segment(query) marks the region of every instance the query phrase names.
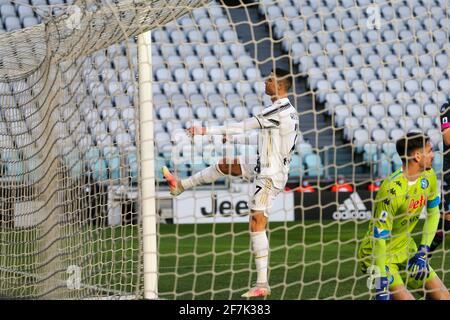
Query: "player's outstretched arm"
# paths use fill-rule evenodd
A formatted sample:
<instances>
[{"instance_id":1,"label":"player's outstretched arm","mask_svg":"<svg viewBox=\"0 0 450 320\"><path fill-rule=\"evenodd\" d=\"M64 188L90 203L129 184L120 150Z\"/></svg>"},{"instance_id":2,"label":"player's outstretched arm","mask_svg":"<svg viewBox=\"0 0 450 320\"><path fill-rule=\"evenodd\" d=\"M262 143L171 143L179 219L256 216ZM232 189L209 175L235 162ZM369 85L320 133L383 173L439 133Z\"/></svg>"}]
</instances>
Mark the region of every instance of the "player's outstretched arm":
<instances>
[{"instance_id":1,"label":"player's outstretched arm","mask_svg":"<svg viewBox=\"0 0 450 320\"><path fill-rule=\"evenodd\" d=\"M241 122L235 123L230 124L225 126L198 127L193 127L186 129L187 134L191 136L198 135L232 135L241 134L247 131L261 128L259 121L254 117L245 120Z\"/></svg>"}]
</instances>

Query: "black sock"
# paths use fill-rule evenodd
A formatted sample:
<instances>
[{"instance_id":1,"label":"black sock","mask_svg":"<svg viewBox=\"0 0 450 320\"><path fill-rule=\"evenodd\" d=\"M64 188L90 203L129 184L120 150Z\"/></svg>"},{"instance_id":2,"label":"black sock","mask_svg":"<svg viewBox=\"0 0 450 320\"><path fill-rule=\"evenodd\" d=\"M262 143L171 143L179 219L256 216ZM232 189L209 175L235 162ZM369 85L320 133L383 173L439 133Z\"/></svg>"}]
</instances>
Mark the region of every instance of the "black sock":
<instances>
[{"instance_id":1,"label":"black sock","mask_svg":"<svg viewBox=\"0 0 450 320\"><path fill-rule=\"evenodd\" d=\"M443 232L442 230L438 230L436 233L434 238L430 246L430 251L432 252L442 243L443 239Z\"/></svg>"}]
</instances>

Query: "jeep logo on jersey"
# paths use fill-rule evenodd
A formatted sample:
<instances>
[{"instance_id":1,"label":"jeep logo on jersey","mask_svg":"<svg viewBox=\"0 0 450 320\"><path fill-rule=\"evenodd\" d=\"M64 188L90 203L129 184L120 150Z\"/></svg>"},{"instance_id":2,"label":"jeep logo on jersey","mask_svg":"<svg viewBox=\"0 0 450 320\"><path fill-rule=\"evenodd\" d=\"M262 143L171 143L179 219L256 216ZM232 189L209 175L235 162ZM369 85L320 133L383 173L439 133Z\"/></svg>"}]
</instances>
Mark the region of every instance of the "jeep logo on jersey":
<instances>
[{"instance_id":1,"label":"jeep logo on jersey","mask_svg":"<svg viewBox=\"0 0 450 320\"><path fill-rule=\"evenodd\" d=\"M417 199L411 199L409 206L409 209L416 209L425 205L425 197L422 195L420 199L416 200Z\"/></svg>"},{"instance_id":2,"label":"jeep logo on jersey","mask_svg":"<svg viewBox=\"0 0 450 320\"><path fill-rule=\"evenodd\" d=\"M427 179L426 178L422 178L421 181L421 185L422 189L426 189L428 187L429 183Z\"/></svg>"},{"instance_id":3,"label":"jeep logo on jersey","mask_svg":"<svg viewBox=\"0 0 450 320\"><path fill-rule=\"evenodd\" d=\"M337 210L333 214L333 220L355 220L357 219L362 220L367 220L371 218L371 211L368 211L366 207L360 197L358 193L354 192L356 193L351 194L350 198L346 199L343 204L339 206Z\"/></svg>"}]
</instances>

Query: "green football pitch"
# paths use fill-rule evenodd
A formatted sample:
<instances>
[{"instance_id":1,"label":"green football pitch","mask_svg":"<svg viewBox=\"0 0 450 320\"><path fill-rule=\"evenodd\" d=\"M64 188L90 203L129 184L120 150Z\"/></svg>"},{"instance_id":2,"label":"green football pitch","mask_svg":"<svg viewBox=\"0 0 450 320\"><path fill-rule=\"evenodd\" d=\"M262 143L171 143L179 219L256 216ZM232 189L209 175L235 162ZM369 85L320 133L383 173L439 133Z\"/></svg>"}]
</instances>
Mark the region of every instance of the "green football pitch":
<instances>
[{"instance_id":1,"label":"green football pitch","mask_svg":"<svg viewBox=\"0 0 450 320\"><path fill-rule=\"evenodd\" d=\"M305 221L304 222L270 223L268 230L270 245L270 283L272 290L271 299L370 299L367 285L368 277L360 272L356 258L358 245L367 230L367 222ZM224 299L237 299L256 282L256 273L250 247L248 223L230 224L203 224L187 225L159 224L158 229L158 259L159 277L158 290L160 299L197 299L201 300ZM142 284L139 269L139 231L137 226L117 226L119 227L89 228L84 230L85 243L67 241L75 255L84 258L82 270L83 283L91 287L102 288L102 291L85 291L88 297L91 293L106 295L117 293L133 296ZM0 297L45 298L45 294L38 287L43 284L34 275L33 262L41 255L29 254L36 251L34 231L1 232L0 245ZM448 288L450 288L450 268L449 239L433 256L431 264ZM75 300L84 295L68 290ZM61 280L67 277L66 270L60 270ZM415 230L422 230L422 220Z\"/></svg>"},{"instance_id":2,"label":"green football pitch","mask_svg":"<svg viewBox=\"0 0 450 320\"><path fill-rule=\"evenodd\" d=\"M356 258L359 241L364 236L368 226L366 222L307 221L306 223L295 222L283 223L270 223L269 229L270 253L270 281L272 292L270 299L370 299L367 287L368 277L360 271ZM160 272L159 287L160 297L166 299L241 299L240 295L256 282L253 259L249 251L250 243L247 223L236 224L160 225L160 236L159 247L160 253L159 268ZM442 249L434 254L431 264L445 284L450 288L450 256L445 250L450 242L446 241ZM420 223L415 230L423 229ZM420 234L414 237L420 242ZM420 299L420 292L415 295Z\"/></svg>"}]
</instances>

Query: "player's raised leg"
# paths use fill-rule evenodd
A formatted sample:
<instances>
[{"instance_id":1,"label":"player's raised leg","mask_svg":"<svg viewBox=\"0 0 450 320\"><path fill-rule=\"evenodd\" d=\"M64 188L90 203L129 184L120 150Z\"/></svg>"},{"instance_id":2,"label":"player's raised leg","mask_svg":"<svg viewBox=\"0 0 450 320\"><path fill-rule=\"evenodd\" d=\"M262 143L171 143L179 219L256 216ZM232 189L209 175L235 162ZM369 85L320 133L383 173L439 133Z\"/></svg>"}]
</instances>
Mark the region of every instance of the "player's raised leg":
<instances>
[{"instance_id":1,"label":"player's raised leg","mask_svg":"<svg viewBox=\"0 0 450 320\"><path fill-rule=\"evenodd\" d=\"M223 158L219 164L208 167L185 179L179 180L172 174L168 168L164 166L162 169L163 175L167 181L169 185L170 193L175 196L177 196L186 190L191 189L197 186L212 183L225 175L240 176L242 173L240 165L238 159L233 159Z\"/></svg>"}]
</instances>

